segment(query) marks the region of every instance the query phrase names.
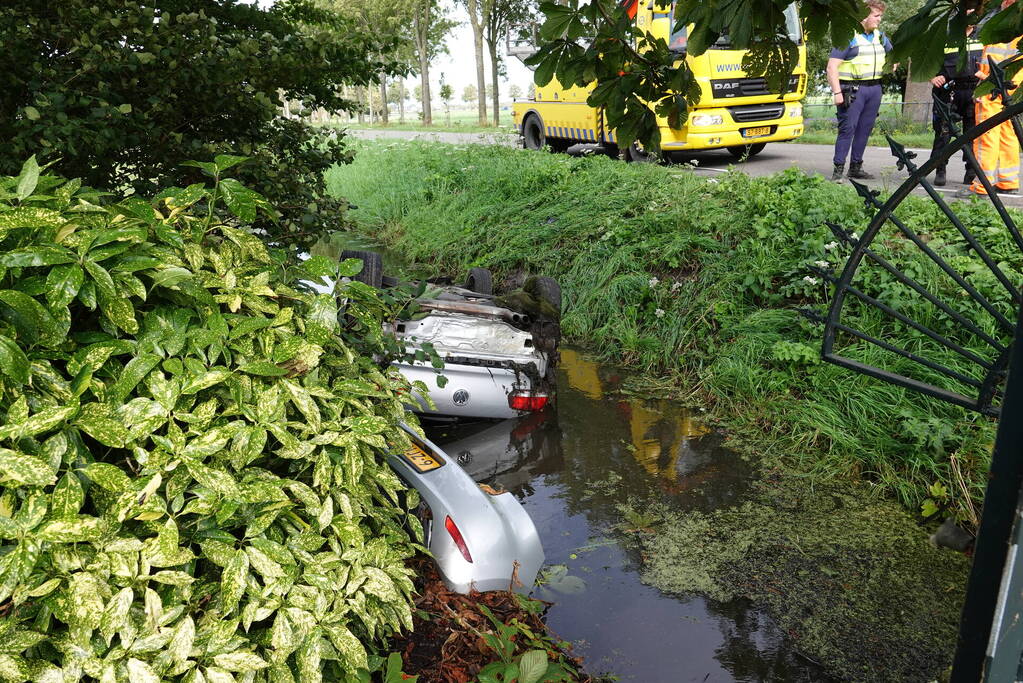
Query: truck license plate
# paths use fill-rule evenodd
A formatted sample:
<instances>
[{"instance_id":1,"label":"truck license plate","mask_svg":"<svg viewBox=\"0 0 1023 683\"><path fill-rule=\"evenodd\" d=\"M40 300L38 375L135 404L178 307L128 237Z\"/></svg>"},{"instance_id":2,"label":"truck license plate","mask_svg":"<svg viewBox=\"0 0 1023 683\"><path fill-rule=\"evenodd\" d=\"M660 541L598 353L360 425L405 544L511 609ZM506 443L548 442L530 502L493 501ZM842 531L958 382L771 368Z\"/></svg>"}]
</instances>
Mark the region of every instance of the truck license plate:
<instances>
[{"instance_id":1,"label":"truck license plate","mask_svg":"<svg viewBox=\"0 0 1023 683\"><path fill-rule=\"evenodd\" d=\"M419 472L427 472L439 468L445 463L438 457L428 453L421 447L417 444L413 443L411 447L403 453L404 458Z\"/></svg>"},{"instance_id":2,"label":"truck license plate","mask_svg":"<svg viewBox=\"0 0 1023 683\"><path fill-rule=\"evenodd\" d=\"M771 134L771 127L767 127L747 128L742 131L743 136L747 138L764 136Z\"/></svg>"}]
</instances>

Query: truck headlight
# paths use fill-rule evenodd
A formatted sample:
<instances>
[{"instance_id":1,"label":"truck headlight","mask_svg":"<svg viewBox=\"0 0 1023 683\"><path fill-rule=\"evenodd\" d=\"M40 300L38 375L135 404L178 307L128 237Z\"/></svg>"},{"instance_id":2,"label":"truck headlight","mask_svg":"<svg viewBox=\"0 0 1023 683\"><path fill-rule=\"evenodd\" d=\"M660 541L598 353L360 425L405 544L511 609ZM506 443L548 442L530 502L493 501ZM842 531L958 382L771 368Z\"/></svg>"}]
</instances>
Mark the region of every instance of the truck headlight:
<instances>
[{"instance_id":1,"label":"truck headlight","mask_svg":"<svg viewBox=\"0 0 1023 683\"><path fill-rule=\"evenodd\" d=\"M802 116L803 109L801 105L795 105L790 108L788 115L791 118L798 118Z\"/></svg>"},{"instance_id":2,"label":"truck headlight","mask_svg":"<svg viewBox=\"0 0 1023 683\"><path fill-rule=\"evenodd\" d=\"M690 118L690 122L692 126L708 126L723 125L723 117L720 115L697 114Z\"/></svg>"}]
</instances>

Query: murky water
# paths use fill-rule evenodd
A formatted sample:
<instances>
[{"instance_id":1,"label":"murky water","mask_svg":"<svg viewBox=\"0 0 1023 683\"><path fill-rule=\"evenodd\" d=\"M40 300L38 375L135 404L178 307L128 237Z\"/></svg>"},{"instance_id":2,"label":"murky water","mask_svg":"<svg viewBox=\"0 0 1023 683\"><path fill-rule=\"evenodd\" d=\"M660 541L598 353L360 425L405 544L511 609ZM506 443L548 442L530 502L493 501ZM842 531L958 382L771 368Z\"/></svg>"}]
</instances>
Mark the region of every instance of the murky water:
<instances>
[{"instance_id":1,"label":"murky water","mask_svg":"<svg viewBox=\"0 0 1023 683\"><path fill-rule=\"evenodd\" d=\"M536 524L545 547L548 583L538 590L538 597L553 601L547 623L558 636L572 642L591 673L614 674L619 680L649 683L695 681L829 681L820 669L794 652L785 635L768 615L742 600L721 604L698 595L670 597L640 582L639 566L642 560L618 540L631 533L657 533L649 520L624 518L618 506L631 496L656 497L675 507L706 510L733 504L743 497L753 472L746 462L719 444L721 440L681 407L670 403L624 398L615 389L619 379L614 371L591 362L572 349L562 349L557 407L544 413L506 422L433 428L429 435L480 482L509 489L521 500Z\"/></svg>"}]
</instances>

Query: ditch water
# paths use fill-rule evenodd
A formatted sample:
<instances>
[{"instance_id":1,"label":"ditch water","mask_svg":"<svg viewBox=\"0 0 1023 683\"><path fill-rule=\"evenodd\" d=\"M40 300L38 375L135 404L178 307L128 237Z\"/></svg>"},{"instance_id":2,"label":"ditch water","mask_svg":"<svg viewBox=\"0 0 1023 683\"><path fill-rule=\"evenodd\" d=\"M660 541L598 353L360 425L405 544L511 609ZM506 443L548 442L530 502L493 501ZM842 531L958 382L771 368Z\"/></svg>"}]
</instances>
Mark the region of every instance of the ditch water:
<instances>
[{"instance_id":1,"label":"ditch water","mask_svg":"<svg viewBox=\"0 0 1023 683\"><path fill-rule=\"evenodd\" d=\"M745 601L717 602L699 595L669 596L641 582L642 558L623 541L631 533L655 533L643 519L625 519L619 506L631 496L655 497L682 510L709 510L737 503L747 491L754 472L738 455L721 446L721 437L702 425L698 418L677 404L624 397L616 390L621 380L615 369L593 363L572 349L562 348L557 405L543 413L497 423L435 427L427 431L431 439L459 461L477 481L510 490L519 498L538 528L546 554L546 580L535 596L553 602L546 621L556 635L574 644L574 653L583 657L590 674L615 675L619 680L652 683L740 681L831 681L818 666L798 655L786 635L767 614Z\"/></svg>"}]
</instances>

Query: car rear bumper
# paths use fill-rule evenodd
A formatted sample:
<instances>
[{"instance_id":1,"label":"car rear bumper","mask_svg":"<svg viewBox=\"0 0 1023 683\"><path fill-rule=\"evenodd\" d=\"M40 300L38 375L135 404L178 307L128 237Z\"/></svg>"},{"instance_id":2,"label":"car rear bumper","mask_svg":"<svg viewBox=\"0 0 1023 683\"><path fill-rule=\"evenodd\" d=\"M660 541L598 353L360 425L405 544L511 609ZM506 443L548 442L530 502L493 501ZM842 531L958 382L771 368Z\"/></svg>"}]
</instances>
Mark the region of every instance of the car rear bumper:
<instances>
[{"instance_id":1,"label":"car rear bumper","mask_svg":"<svg viewBox=\"0 0 1023 683\"><path fill-rule=\"evenodd\" d=\"M534 378L540 375L534 364L524 367L502 367L499 363L472 365L447 361L441 371L426 363L397 363L393 364L410 382L418 380L424 382L435 405L434 409L429 408L424 400L419 399L422 414L470 418L506 419L526 414L526 412L512 409L509 405L509 395L515 391L531 391L540 390ZM448 380L444 387L439 387L437 380L441 374Z\"/></svg>"}]
</instances>

